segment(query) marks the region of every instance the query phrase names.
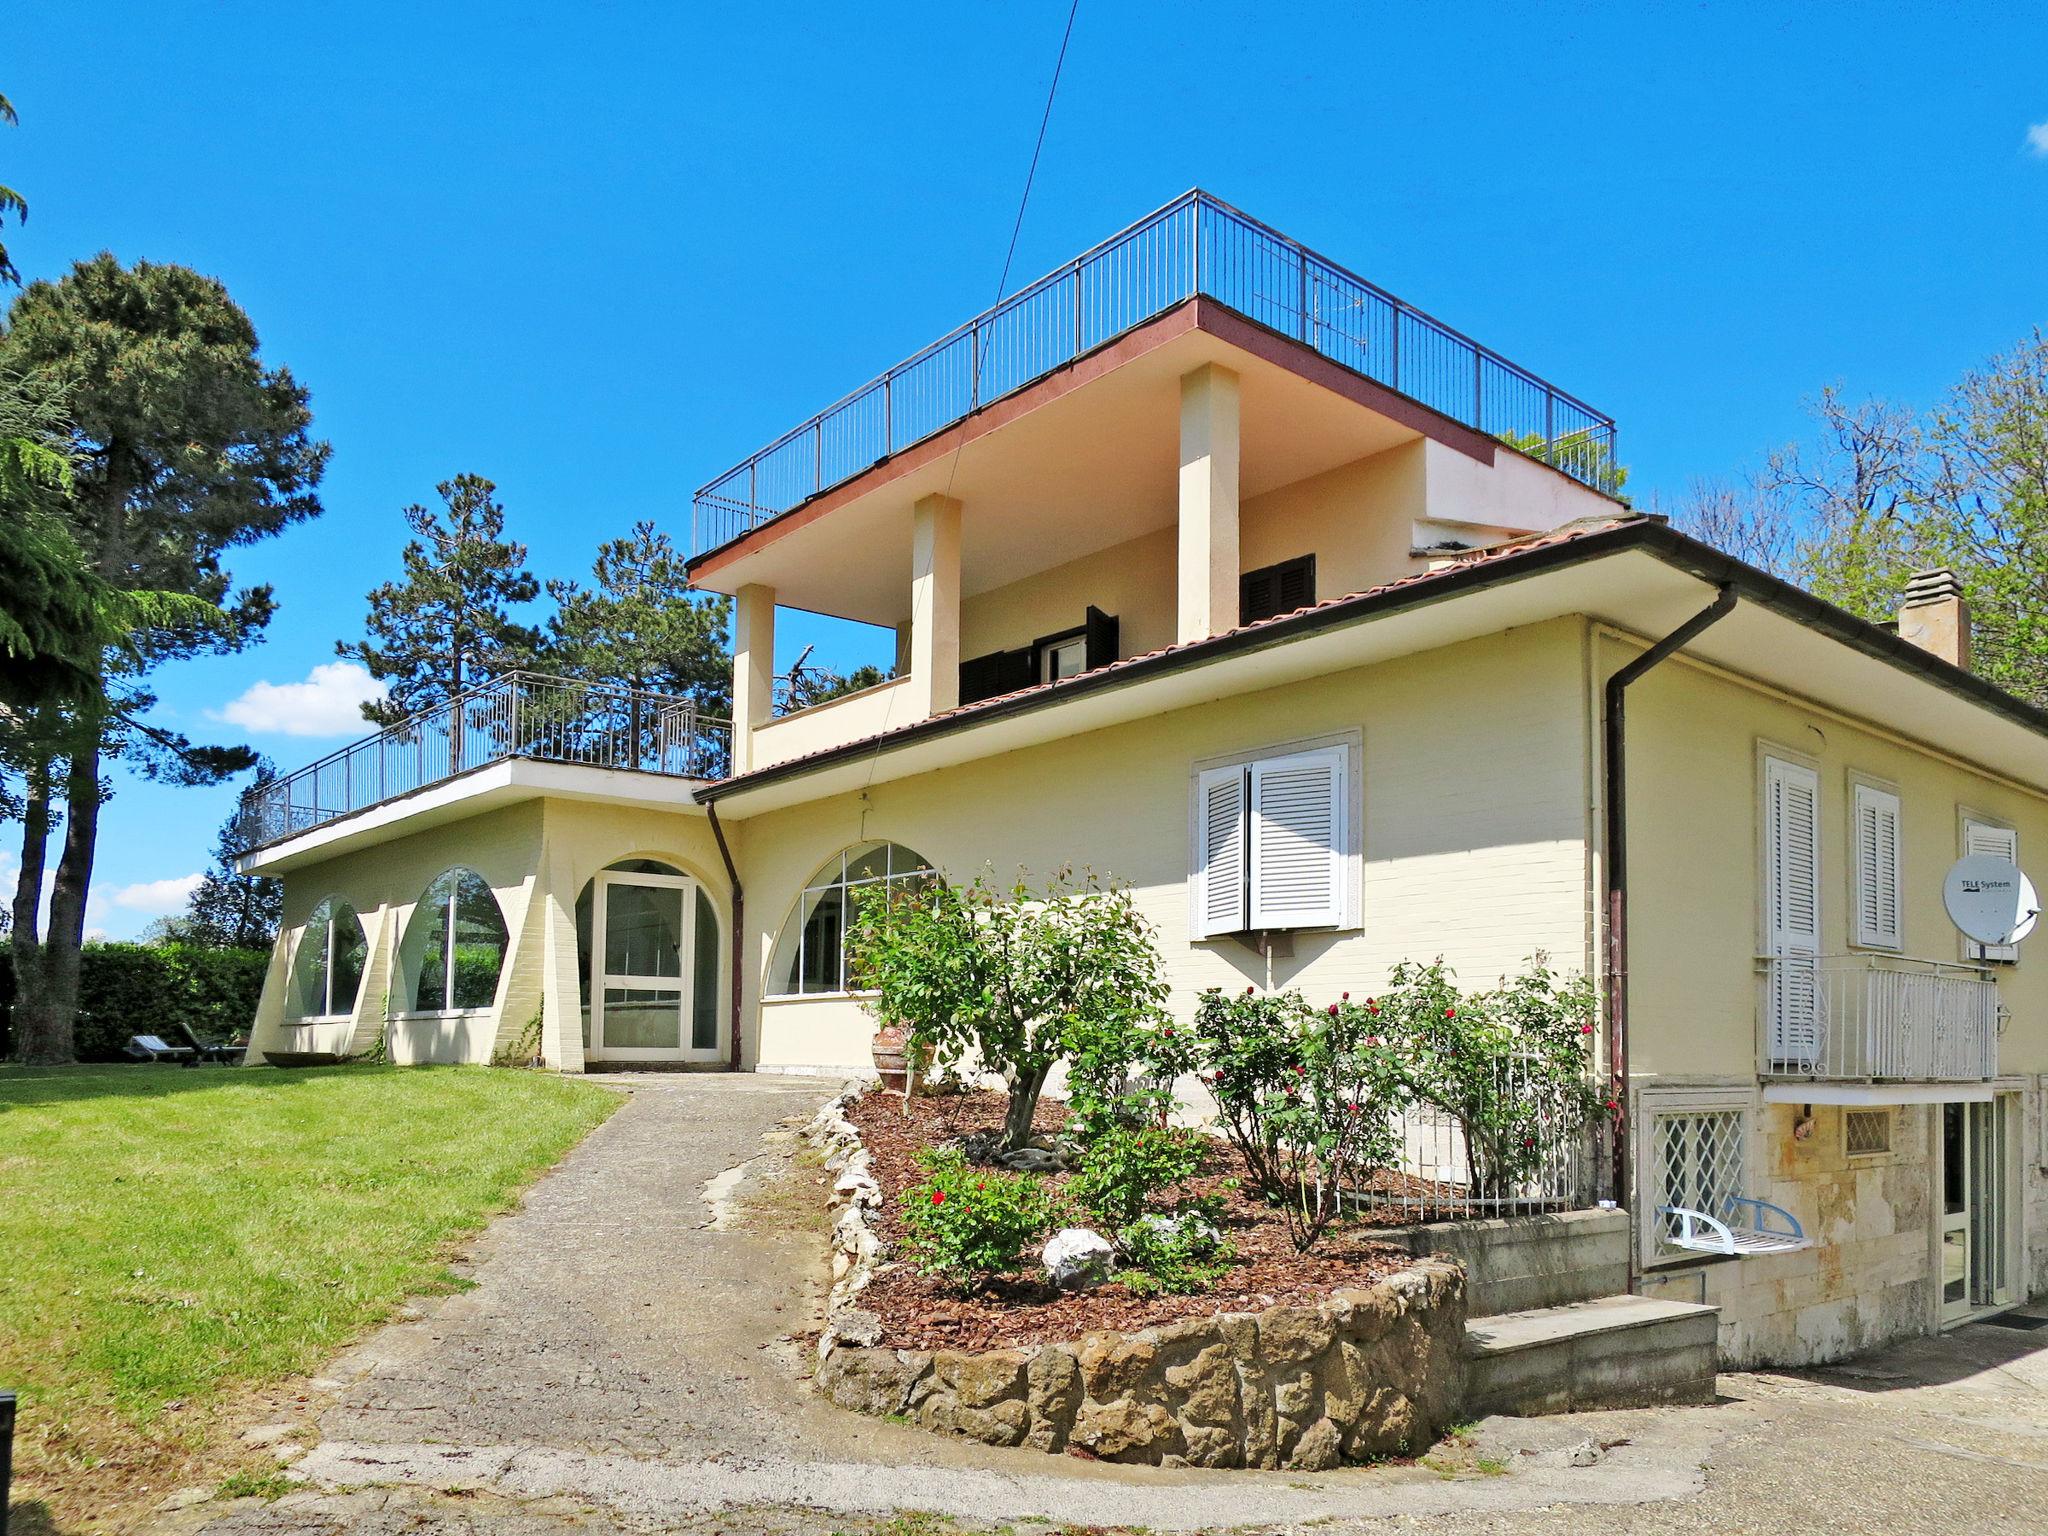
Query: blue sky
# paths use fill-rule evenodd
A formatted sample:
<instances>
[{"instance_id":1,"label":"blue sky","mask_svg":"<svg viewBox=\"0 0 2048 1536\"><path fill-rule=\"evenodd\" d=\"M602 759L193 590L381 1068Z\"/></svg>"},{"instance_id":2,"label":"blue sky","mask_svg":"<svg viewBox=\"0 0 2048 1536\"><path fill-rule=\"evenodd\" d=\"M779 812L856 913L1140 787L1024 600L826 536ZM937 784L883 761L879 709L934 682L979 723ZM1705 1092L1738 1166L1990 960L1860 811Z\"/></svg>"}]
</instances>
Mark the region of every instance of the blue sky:
<instances>
[{"instance_id":1,"label":"blue sky","mask_svg":"<svg viewBox=\"0 0 2048 1536\"><path fill-rule=\"evenodd\" d=\"M237 577L274 583L282 608L263 645L161 673L164 719L196 734L248 741L292 767L347 739L279 730L318 725L320 690L244 695L257 684L300 685L361 627L364 591L396 569L400 508L458 470L493 476L540 575L584 572L597 542L651 516L686 544L695 486L992 300L1066 4L826 6L100 3L45 11L0 77L23 122L0 133L0 179L30 198L31 222L5 237L25 275L53 276L92 251L186 263L221 277L257 323L267 355L305 380L333 454L324 519L236 557ZM1966 367L2048 319L2048 128L2048 8L2034 6L1120 5L1083 0L1012 282L1029 279L1193 184L1207 187L1616 415L1638 497L1739 470L1804 430L1803 402L1825 383L1926 403ZM122 783L104 818L93 925L120 937L181 904L234 794ZM785 623L788 644L821 638L826 662L864 660L850 641Z\"/></svg>"}]
</instances>

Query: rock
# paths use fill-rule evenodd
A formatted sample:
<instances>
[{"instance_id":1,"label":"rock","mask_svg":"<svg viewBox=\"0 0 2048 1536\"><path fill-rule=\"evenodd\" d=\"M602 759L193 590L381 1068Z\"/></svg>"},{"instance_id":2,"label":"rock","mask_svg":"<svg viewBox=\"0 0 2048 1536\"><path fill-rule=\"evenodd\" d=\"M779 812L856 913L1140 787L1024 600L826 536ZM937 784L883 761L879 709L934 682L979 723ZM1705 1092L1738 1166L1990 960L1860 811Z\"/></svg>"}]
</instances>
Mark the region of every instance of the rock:
<instances>
[{"instance_id":1,"label":"rock","mask_svg":"<svg viewBox=\"0 0 2048 1536\"><path fill-rule=\"evenodd\" d=\"M1049 1346L1038 1349L1026 1366L1026 1390L1031 1419L1025 1442L1039 1450L1054 1454L1064 1448L1076 1412L1083 1398L1081 1375L1073 1354L1062 1348Z\"/></svg>"},{"instance_id":2,"label":"rock","mask_svg":"<svg viewBox=\"0 0 2048 1536\"><path fill-rule=\"evenodd\" d=\"M976 1409L987 1408L1011 1398L1021 1398L1023 1379L1027 1362L1023 1351L999 1350L980 1353L947 1351L933 1357L935 1373L951 1389L962 1406Z\"/></svg>"},{"instance_id":3,"label":"rock","mask_svg":"<svg viewBox=\"0 0 2048 1536\"><path fill-rule=\"evenodd\" d=\"M1142 1217L1138 1224L1157 1233L1164 1240L1176 1240L1185 1232L1198 1240L1193 1246L1193 1251L1200 1255L1212 1253L1223 1243L1223 1234L1212 1222L1198 1212L1188 1212L1178 1216L1152 1214Z\"/></svg>"},{"instance_id":4,"label":"rock","mask_svg":"<svg viewBox=\"0 0 2048 1536\"><path fill-rule=\"evenodd\" d=\"M839 1344L859 1348L866 1348L879 1344L883 1335L883 1325L879 1317L871 1311L853 1308L846 1308L839 1311L833 1320L833 1330Z\"/></svg>"},{"instance_id":5,"label":"rock","mask_svg":"<svg viewBox=\"0 0 2048 1536\"><path fill-rule=\"evenodd\" d=\"M1040 1174L1054 1174L1066 1171L1067 1163L1057 1152L1033 1146L1026 1146L999 1155L995 1160L998 1164L1012 1171Z\"/></svg>"},{"instance_id":6,"label":"rock","mask_svg":"<svg viewBox=\"0 0 2048 1536\"><path fill-rule=\"evenodd\" d=\"M1165 1408L1156 1402L1140 1401L1128 1397L1105 1403L1091 1401L1082 1407L1070 1439L1106 1461L1158 1462L1167 1454L1179 1454L1179 1428Z\"/></svg>"},{"instance_id":7,"label":"rock","mask_svg":"<svg viewBox=\"0 0 2048 1536\"><path fill-rule=\"evenodd\" d=\"M210 1501L213 1497L213 1489L195 1486L177 1490L159 1502L155 1507L158 1512L169 1512L185 1509Z\"/></svg>"},{"instance_id":8,"label":"rock","mask_svg":"<svg viewBox=\"0 0 2048 1536\"><path fill-rule=\"evenodd\" d=\"M1341 1464L1341 1436L1328 1418L1318 1418L1296 1441L1287 1463L1292 1469L1312 1471L1327 1470Z\"/></svg>"},{"instance_id":9,"label":"rock","mask_svg":"<svg viewBox=\"0 0 2048 1536\"><path fill-rule=\"evenodd\" d=\"M1108 1279L1113 1268L1114 1250L1108 1240L1099 1233L1083 1228L1066 1228L1056 1233L1043 1247L1042 1261L1051 1281L1062 1290L1073 1291L1092 1287Z\"/></svg>"},{"instance_id":10,"label":"rock","mask_svg":"<svg viewBox=\"0 0 2048 1536\"><path fill-rule=\"evenodd\" d=\"M1105 1330L1085 1335L1075 1353L1087 1396L1100 1403L1134 1394L1156 1399L1162 1382L1156 1372L1158 1361L1156 1346L1142 1333L1127 1335Z\"/></svg>"},{"instance_id":11,"label":"rock","mask_svg":"<svg viewBox=\"0 0 2048 1536\"><path fill-rule=\"evenodd\" d=\"M1191 1425L1232 1430L1239 1419L1238 1375L1228 1348L1220 1342L1203 1349L1188 1364L1168 1367L1163 1374L1167 1387L1179 1404L1184 1430ZM1202 1466L1229 1464L1198 1459L1193 1432L1189 1430L1190 1457Z\"/></svg>"}]
</instances>

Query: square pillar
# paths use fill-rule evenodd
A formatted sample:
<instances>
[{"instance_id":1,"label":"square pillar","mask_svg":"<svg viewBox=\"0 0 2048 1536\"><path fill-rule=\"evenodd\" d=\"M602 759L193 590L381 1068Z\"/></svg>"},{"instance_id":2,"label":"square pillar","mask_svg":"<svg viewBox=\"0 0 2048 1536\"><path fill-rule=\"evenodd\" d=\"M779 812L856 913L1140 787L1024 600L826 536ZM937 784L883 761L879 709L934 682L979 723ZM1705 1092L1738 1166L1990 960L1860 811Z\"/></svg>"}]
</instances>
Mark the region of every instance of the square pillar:
<instances>
[{"instance_id":1,"label":"square pillar","mask_svg":"<svg viewBox=\"0 0 2048 1536\"><path fill-rule=\"evenodd\" d=\"M739 588L734 603L733 674L732 773L744 773L753 766L752 731L774 719L775 592L771 587L752 583Z\"/></svg>"},{"instance_id":2,"label":"square pillar","mask_svg":"<svg viewBox=\"0 0 2048 1536\"><path fill-rule=\"evenodd\" d=\"M1211 363L1181 377L1180 453L1178 517L1178 642L1187 643L1225 632L1238 624L1239 542L1240 400L1238 375Z\"/></svg>"},{"instance_id":3,"label":"square pillar","mask_svg":"<svg viewBox=\"0 0 2048 1536\"><path fill-rule=\"evenodd\" d=\"M910 639L908 667L911 719L921 719L955 707L958 703L961 528L961 503L939 494L923 498L913 506Z\"/></svg>"}]
</instances>

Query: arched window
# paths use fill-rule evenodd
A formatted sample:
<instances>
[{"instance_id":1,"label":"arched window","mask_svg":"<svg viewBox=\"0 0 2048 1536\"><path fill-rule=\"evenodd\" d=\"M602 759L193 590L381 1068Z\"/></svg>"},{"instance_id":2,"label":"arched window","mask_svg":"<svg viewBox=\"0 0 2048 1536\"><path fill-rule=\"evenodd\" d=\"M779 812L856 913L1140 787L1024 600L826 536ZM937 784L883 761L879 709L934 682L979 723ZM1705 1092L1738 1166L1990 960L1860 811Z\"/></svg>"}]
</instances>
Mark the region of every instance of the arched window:
<instances>
[{"instance_id":1,"label":"arched window","mask_svg":"<svg viewBox=\"0 0 2048 1536\"><path fill-rule=\"evenodd\" d=\"M367 951L366 933L358 916L348 904L334 897L321 901L310 915L296 953L288 991L288 1018L299 1021L347 1016L353 1012L364 973Z\"/></svg>"},{"instance_id":2,"label":"arched window","mask_svg":"<svg viewBox=\"0 0 2048 1536\"><path fill-rule=\"evenodd\" d=\"M845 940L854 902L861 890L912 888L936 878L934 867L918 854L892 843L859 844L830 860L806 886L780 936L771 977L772 991L780 995L802 995L848 991Z\"/></svg>"},{"instance_id":3,"label":"arched window","mask_svg":"<svg viewBox=\"0 0 2048 1536\"><path fill-rule=\"evenodd\" d=\"M428 887L411 917L400 952L400 974L407 983L412 1011L427 1013L482 1009L493 1005L507 946L507 929L491 887L475 871L459 867L445 872Z\"/></svg>"}]
</instances>

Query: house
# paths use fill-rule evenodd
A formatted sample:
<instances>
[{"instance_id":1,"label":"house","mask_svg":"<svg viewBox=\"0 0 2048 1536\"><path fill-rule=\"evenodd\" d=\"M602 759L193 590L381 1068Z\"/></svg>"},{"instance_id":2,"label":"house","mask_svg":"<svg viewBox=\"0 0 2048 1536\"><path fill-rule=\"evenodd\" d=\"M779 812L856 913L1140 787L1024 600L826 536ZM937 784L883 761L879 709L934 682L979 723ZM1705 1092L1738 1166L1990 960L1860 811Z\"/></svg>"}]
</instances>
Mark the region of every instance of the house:
<instances>
[{"instance_id":1,"label":"house","mask_svg":"<svg viewBox=\"0 0 2048 1536\"><path fill-rule=\"evenodd\" d=\"M850 890L926 877L1084 866L1128 884L1158 931L1179 1007L1209 985L1370 992L1399 960L1444 956L1471 985L1542 953L1601 980L1617 1129L1560 1194L1634 1212L1630 1280L1638 1291L1718 1306L1725 1363L1815 1361L2009 1305L2048 1285L2047 958L1965 939L1944 911L1942 876L1966 850L2023 861L2048 845L2048 716L1971 674L1962 601L1939 574L1916 584L1896 629L1868 624L1633 511L1618 498L1614 422L1571 395L1205 193L1189 193L955 331L721 475L696 496L694 581L735 598L734 719L707 721L681 701L512 675L275 782L256 806L248 870L284 878L287 911L250 1050L364 1051L381 1039L395 1061L537 1060L564 1071L653 1062L776 1073L865 1070L874 1024L848 987L843 939ZM894 628L898 673L875 687L779 713L776 614L794 607Z\"/></svg>"}]
</instances>

